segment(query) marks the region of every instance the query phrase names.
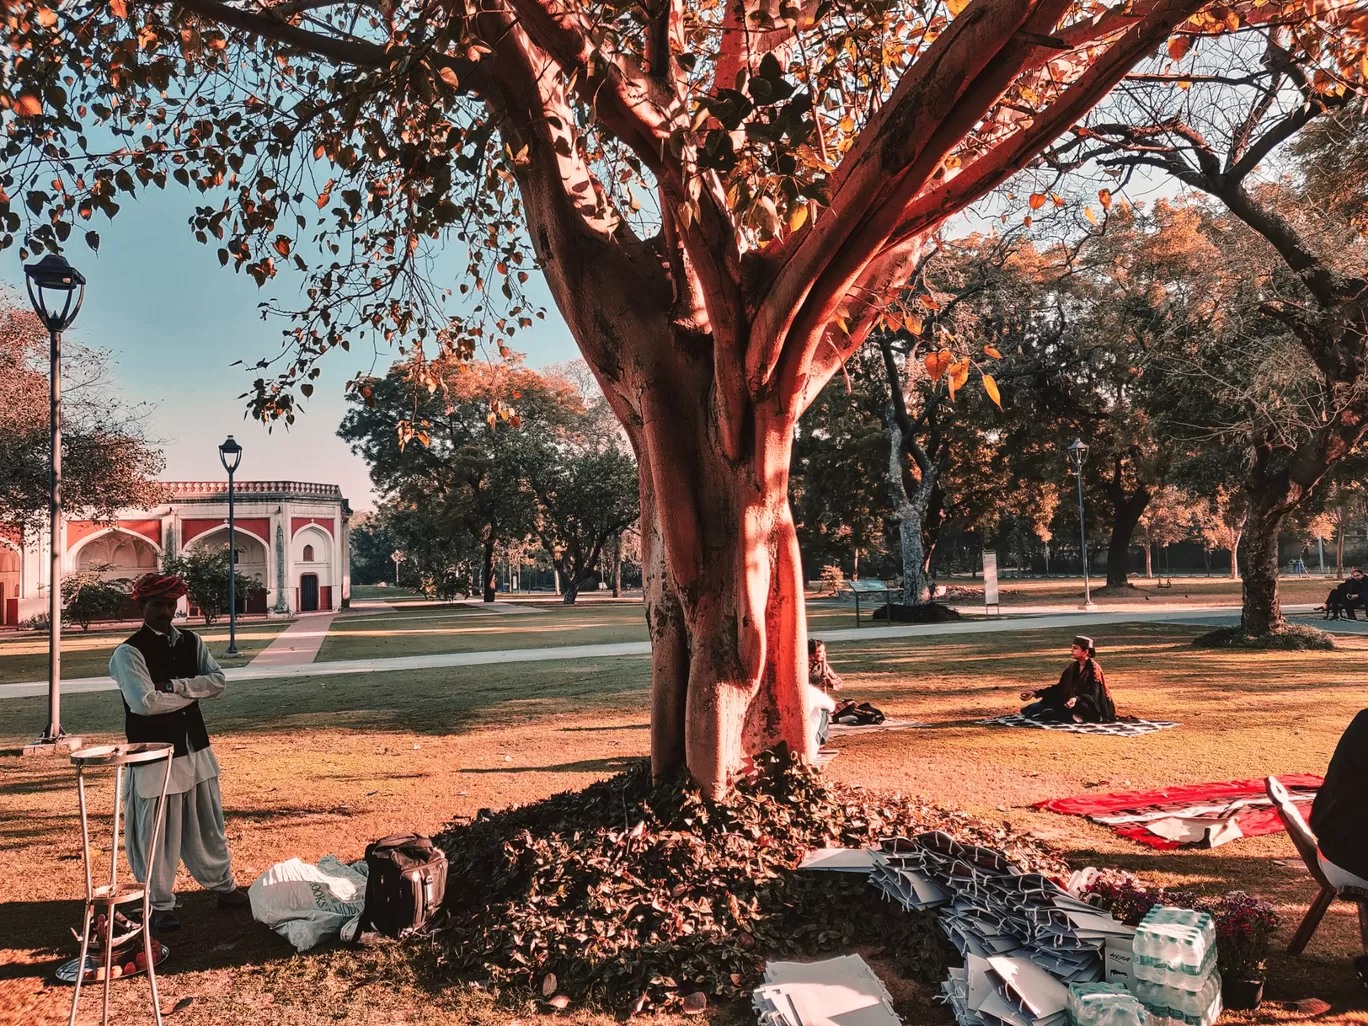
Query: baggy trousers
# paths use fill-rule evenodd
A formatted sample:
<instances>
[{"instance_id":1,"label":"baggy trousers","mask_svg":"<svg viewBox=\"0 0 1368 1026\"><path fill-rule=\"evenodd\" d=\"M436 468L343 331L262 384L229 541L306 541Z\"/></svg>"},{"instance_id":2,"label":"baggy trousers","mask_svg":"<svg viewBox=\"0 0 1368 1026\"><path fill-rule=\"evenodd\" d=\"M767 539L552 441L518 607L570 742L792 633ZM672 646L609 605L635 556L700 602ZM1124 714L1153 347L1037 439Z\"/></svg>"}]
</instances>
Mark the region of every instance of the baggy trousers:
<instances>
[{"instance_id":1,"label":"baggy trousers","mask_svg":"<svg viewBox=\"0 0 1368 1026\"><path fill-rule=\"evenodd\" d=\"M175 906L174 885L178 867L182 863L197 882L207 890L226 892L236 887L226 840L225 825L217 777L210 777L184 793L167 795L164 831L161 845L157 850L152 881L146 879L147 854L155 823L157 799L140 797L130 788L125 826L125 844L130 867L137 881L150 885L152 907L162 912Z\"/></svg>"}]
</instances>

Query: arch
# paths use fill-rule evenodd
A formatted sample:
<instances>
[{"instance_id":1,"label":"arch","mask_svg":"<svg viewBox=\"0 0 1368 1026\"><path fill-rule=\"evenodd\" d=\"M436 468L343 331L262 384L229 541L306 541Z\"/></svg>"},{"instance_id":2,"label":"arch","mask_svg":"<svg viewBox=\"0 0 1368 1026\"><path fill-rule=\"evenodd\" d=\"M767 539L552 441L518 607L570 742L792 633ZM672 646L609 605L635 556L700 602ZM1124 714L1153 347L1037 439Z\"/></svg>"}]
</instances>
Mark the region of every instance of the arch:
<instances>
[{"instance_id":1,"label":"arch","mask_svg":"<svg viewBox=\"0 0 1368 1026\"><path fill-rule=\"evenodd\" d=\"M235 562L241 572L251 576L254 572L250 568L266 568L268 550L266 545L255 533L234 529L234 541L237 552ZM199 549L209 551L226 549L228 542L228 528L226 524L195 536L187 545L186 549Z\"/></svg>"},{"instance_id":2,"label":"arch","mask_svg":"<svg viewBox=\"0 0 1368 1026\"><path fill-rule=\"evenodd\" d=\"M314 548L312 544L306 544L303 546L302 559L305 562L315 562L315 557Z\"/></svg>"},{"instance_id":3,"label":"arch","mask_svg":"<svg viewBox=\"0 0 1368 1026\"><path fill-rule=\"evenodd\" d=\"M105 580L132 578L157 569L162 552L161 547L143 535L116 526L102 529L80 540L69 551L67 556L68 564L77 570L87 570L95 566L109 565L110 569L101 572L100 577Z\"/></svg>"}]
</instances>

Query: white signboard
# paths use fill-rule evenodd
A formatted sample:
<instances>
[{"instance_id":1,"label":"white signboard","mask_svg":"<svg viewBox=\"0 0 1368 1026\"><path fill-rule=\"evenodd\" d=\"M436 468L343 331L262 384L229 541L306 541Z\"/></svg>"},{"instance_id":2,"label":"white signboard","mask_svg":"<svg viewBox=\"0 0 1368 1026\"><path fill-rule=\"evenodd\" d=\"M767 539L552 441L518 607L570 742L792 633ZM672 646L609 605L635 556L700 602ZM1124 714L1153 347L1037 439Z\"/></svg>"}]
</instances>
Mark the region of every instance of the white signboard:
<instances>
[{"instance_id":1,"label":"white signboard","mask_svg":"<svg viewBox=\"0 0 1368 1026\"><path fill-rule=\"evenodd\" d=\"M986 606L999 606L998 584L996 554L995 550L984 550L982 556L985 602Z\"/></svg>"}]
</instances>

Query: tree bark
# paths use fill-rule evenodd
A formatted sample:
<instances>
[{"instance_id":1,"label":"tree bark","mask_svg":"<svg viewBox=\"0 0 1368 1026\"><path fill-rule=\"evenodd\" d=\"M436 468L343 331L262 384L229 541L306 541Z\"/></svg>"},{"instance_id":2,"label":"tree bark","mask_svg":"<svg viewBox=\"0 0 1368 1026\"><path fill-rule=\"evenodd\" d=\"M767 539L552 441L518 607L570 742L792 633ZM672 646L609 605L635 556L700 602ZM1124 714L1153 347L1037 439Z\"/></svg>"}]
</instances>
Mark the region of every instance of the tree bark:
<instances>
[{"instance_id":1,"label":"tree bark","mask_svg":"<svg viewBox=\"0 0 1368 1026\"><path fill-rule=\"evenodd\" d=\"M1284 514L1278 510L1276 502L1267 500L1258 508L1252 509L1244 526L1245 561L1243 572L1243 606L1241 624L1244 632L1256 636L1267 635L1287 626L1280 607L1278 573L1278 534ZM1232 567L1235 567L1235 550L1232 550Z\"/></svg>"},{"instance_id":2,"label":"tree bark","mask_svg":"<svg viewBox=\"0 0 1368 1026\"><path fill-rule=\"evenodd\" d=\"M482 567L483 581L483 601L487 603L495 602L496 597L496 583L494 573L494 559L496 543L491 531L484 543Z\"/></svg>"},{"instance_id":3,"label":"tree bark","mask_svg":"<svg viewBox=\"0 0 1368 1026\"><path fill-rule=\"evenodd\" d=\"M1133 492L1127 493L1121 481L1121 461L1119 457L1116 462L1113 479L1104 486L1113 508L1112 528L1108 546L1107 587L1124 588L1128 587L1129 569L1129 554L1133 536L1141 516L1151 500L1152 492L1149 485L1139 483Z\"/></svg>"},{"instance_id":4,"label":"tree bark","mask_svg":"<svg viewBox=\"0 0 1368 1026\"><path fill-rule=\"evenodd\" d=\"M613 571L612 576L612 597L617 598L621 596L622 539L620 530L614 537Z\"/></svg>"},{"instance_id":5,"label":"tree bark","mask_svg":"<svg viewBox=\"0 0 1368 1026\"><path fill-rule=\"evenodd\" d=\"M1154 576L1153 569L1153 545L1147 540L1144 544L1145 570L1145 577L1152 580Z\"/></svg>"}]
</instances>

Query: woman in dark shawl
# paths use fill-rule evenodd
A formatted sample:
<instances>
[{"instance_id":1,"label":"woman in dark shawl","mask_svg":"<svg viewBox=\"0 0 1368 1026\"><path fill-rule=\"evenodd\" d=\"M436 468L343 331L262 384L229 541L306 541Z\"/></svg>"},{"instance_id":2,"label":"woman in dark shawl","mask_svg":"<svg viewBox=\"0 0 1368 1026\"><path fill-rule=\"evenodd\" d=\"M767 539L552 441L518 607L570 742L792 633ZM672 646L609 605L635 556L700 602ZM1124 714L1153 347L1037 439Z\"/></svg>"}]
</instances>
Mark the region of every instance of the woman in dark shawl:
<instances>
[{"instance_id":1,"label":"woman in dark shawl","mask_svg":"<svg viewBox=\"0 0 1368 1026\"><path fill-rule=\"evenodd\" d=\"M1022 700L1038 699L1022 709L1022 714L1031 718L1043 720L1099 723L1116 721L1116 709L1106 685L1102 668L1096 660L1093 639L1085 636L1078 636L1073 639L1071 653L1073 661L1063 672L1058 684L1038 691L1026 691L1021 694Z\"/></svg>"}]
</instances>

